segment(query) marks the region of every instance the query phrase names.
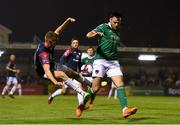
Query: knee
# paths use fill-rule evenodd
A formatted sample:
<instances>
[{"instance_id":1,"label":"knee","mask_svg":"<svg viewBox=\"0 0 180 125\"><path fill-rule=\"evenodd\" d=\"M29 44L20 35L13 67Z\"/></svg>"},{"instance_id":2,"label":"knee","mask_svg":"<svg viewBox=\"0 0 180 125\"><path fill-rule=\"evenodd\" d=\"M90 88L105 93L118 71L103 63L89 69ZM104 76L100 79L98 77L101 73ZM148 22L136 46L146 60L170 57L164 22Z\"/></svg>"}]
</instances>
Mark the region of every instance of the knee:
<instances>
[{"instance_id":1,"label":"knee","mask_svg":"<svg viewBox=\"0 0 180 125\"><path fill-rule=\"evenodd\" d=\"M11 86L8 84L4 87L9 88Z\"/></svg>"},{"instance_id":2,"label":"knee","mask_svg":"<svg viewBox=\"0 0 180 125\"><path fill-rule=\"evenodd\" d=\"M124 82L122 81L120 81L117 85L116 83L117 89L119 87L123 87L124 86Z\"/></svg>"},{"instance_id":3,"label":"knee","mask_svg":"<svg viewBox=\"0 0 180 125\"><path fill-rule=\"evenodd\" d=\"M99 90L101 88L99 86L95 86L93 89L93 90L96 94Z\"/></svg>"},{"instance_id":4,"label":"knee","mask_svg":"<svg viewBox=\"0 0 180 125\"><path fill-rule=\"evenodd\" d=\"M64 72L60 71L56 71L55 74L56 79L57 78L61 78L63 80L67 80L68 78L66 74Z\"/></svg>"}]
</instances>

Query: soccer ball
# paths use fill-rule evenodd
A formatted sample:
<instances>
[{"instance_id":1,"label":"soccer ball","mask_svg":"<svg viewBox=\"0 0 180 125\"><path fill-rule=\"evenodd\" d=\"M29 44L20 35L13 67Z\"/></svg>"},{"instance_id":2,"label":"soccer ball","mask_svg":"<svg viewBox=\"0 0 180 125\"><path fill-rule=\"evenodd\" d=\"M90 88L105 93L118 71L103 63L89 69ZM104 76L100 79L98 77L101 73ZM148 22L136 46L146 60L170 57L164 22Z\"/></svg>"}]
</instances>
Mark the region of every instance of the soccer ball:
<instances>
[{"instance_id":1,"label":"soccer ball","mask_svg":"<svg viewBox=\"0 0 180 125\"><path fill-rule=\"evenodd\" d=\"M85 75L90 75L91 74L93 69L92 65L88 64L84 64L86 65L82 65L81 70L81 74L87 76Z\"/></svg>"}]
</instances>

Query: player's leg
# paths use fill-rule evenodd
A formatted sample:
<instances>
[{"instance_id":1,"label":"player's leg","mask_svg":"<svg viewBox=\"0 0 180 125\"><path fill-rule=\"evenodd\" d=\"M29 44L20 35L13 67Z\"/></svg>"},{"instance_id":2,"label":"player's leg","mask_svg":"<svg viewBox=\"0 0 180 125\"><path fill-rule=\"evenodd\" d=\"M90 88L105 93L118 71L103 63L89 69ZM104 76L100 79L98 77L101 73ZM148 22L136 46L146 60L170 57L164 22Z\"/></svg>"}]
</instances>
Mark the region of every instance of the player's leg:
<instances>
[{"instance_id":1,"label":"player's leg","mask_svg":"<svg viewBox=\"0 0 180 125\"><path fill-rule=\"evenodd\" d=\"M22 87L20 83L17 85L17 87L19 96L23 95L22 94Z\"/></svg>"},{"instance_id":2,"label":"player's leg","mask_svg":"<svg viewBox=\"0 0 180 125\"><path fill-rule=\"evenodd\" d=\"M92 88L89 88L88 92L91 93L90 100L92 99L94 102L94 100L96 93L100 88L100 82L97 83L97 79L99 81L101 81L101 78L95 78L95 82L93 79L94 82L92 84ZM77 107L76 112L76 116L79 117L83 114L82 113L85 109L89 109L87 108L91 106L88 105L87 107L85 106L87 102L89 99L90 98L83 98L82 102L83 101L82 103L80 99L79 102L80 100L79 104L81 104ZM82 98L81 96L80 98Z\"/></svg>"},{"instance_id":3,"label":"player's leg","mask_svg":"<svg viewBox=\"0 0 180 125\"><path fill-rule=\"evenodd\" d=\"M7 77L7 81L5 87L3 89L2 94L1 94L3 98L5 97L5 93L9 90L11 84L12 78L13 77Z\"/></svg>"},{"instance_id":4,"label":"player's leg","mask_svg":"<svg viewBox=\"0 0 180 125\"><path fill-rule=\"evenodd\" d=\"M104 62L100 61L100 64L98 60L94 61L93 66L93 75L92 75L94 78L92 82L92 88L88 88L88 92L91 94L90 98L91 100L89 101L93 101L90 103L93 103L94 100L97 92L99 91L101 85L100 85L102 77L104 76L105 70L104 66L101 64ZM75 111L77 112L78 110L78 115L76 115L80 117L82 113L84 110L83 108L85 107L80 107ZM85 106L88 100L86 99L84 99L84 104Z\"/></svg>"},{"instance_id":5,"label":"player's leg","mask_svg":"<svg viewBox=\"0 0 180 125\"><path fill-rule=\"evenodd\" d=\"M120 102L123 114L123 117L126 118L131 115L135 114L137 110L137 109L136 107L130 108L128 108L127 103L127 99L124 86L123 81L123 77L121 76L113 76L111 77L113 82L114 82L117 87L117 95Z\"/></svg>"},{"instance_id":6,"label":"player's leg","mask_svg":"<svg viewBox=\"0 0 180 125\"><path fill-rule=\"evenodd\" d=\"M96 94L99 90L101 86L101 83L102 79L104 76L106 72L106 70L104 64L104 59L97 59L99 60L95 60L93 64L93 70L92 77L94 78L92 84L92 90L90 87L89 92L91 93L89 105L92 105L95 99L96 95Z\"/></svg>"},{"instance_id":7,"label":"player's leg","mask_svg":"<svg viewBox=\"0 0 180 125\"><path fill-rule=\"evenodd\" d=\"M66 89L69 87L65 84L63 84L62 89L58 89L48 97L48 104L51 104L53 100L55 97L60 95L66 93Z\"/></svg>"},{"instance_id":8,"label":"player's leg","mask_svg":"<svg viewBox=\"0 0 180 125\"><path fill-rule=\"evenodd\" d=\"M56 91L49 95L48 100L48 104L51 104L54 98L59 95L64 94L65 94L68 87L67 85L62 83L63 84L62 88L56 90Z\"/></svg>"},{"instance_id":9,"label":"player's leg","mask_svg":"<svg viewBox=\"0 0 180 125\"><path fill-rule=\"evenodd\" d=\"M77 93L77 97L79 105L83 105L84 98L83 97L81 94ZM82 88L82 84L75 80L80 88Z\"/></svg>"},{"instance_id":10,"label":"player's leg","mask_svg":"<svg viewBox=\"0 0 180 125\"><path fill-rule=\"evenodd\" d=\"M117 87L112 81L111 88L113 88L114 95L114 99L117 99Z\"/></svg>"},{"instance_id":11,"label":"player's leg","mask_svg":"<svg viewBox=\"0 0 180 125\"><path fill-rule=\"evenodd\" d=\"M115 88L114 91L114 99L117 99L117 88Z\"/></svg>"},{"instance_id":12,"label":"player's leg","mask_svg":"<svg viewBox=\"0 0 180 125\"><path fill-rule=\"evenodd\" d=\"M62 89L57 89L53 94L48 97L48 104L52 104L51 103L55 97L61 94L62 93Z\"/></svg>"},{"instance_id":13,"label":"player's leg","mask_svg":"<svg viewBox=\"0 0 180 125\"><path fill-rule=\"evenodd\" d=\"M77 97L79 105L78 106L76 109L76 116L79 117L80 117L83 110L85 110L84 99L82 95L78 93L77 92ZM78 86L82 88L82 84L77 81L77 84L80 85Z\"/></svg>"},{"instance_id":14,"label":"player's leg","mask_svg":"<svg viewBox=\"0 0 180 125\"><path fill-rule=\"evenodd\" d=\"M84 96L84 98L89 98L89 94L81 89L73 80L74 79L70 79L64 72L60 71L54 71L55 78L61 78L64 82L64 83L73 89L77 92Z\"/></svg>"},{"instance_id":15,"label":"player's leg","mask_svg":"<svg viewBox=\"0 0 180 125\"><path fill-rule=\"evenodd\" d=\"M87 108L92 107L93 107L93 103L95 99L96 95L97 94L91 94L89 102ZM86 79L88 79L92 84L93 78L91 77L86 77ZM91 93L92 90L89 86L88 88L88 92Z\"/></svg>"},{"instance_id":16,"label":"player's leg","mask_svg":"<svg viewBox=\"0 0 180 125\"><path fill-rule=\"evenodd\" d=\"M9 91L9 95L12 99L13 98L15 97L13 95L17 88L17 83L18 85L17 78L15 77L13 77L12 82L13 86L10 92Z\"/></svg>"},{"instance_id":17,"label":"player's leg","mask_svg":"<svg viewBox=\"0 0 180 125\"><path fill-rule=\"evenodd\" d=\"M90 87L88 92L92 93L91 94L89 104L90 107L92 107L94 101L96 96L96 94L99 90L101 86L101 82L102 78L100 77L95 77L93 80L92 85L92 90Z\"/></svg>"},{"instance_id":18,"label":"player's leg","mask_svg":"<svg viewBox=\"0 0 180 125\"><path fill-rule=\"evenodd\" d=\"M77 72L76 72L70 68L64 65L62 65L60 66L60 70L61 70L69 77L75 79L81 83L87 85L87 86L91 86L91 82L88 80L83 76Z\"/></svg>"},{"instance_id":19,"label":"player's leg","mask_svg":"<svg viewBox=\"0 0 180 125\"><path fill-rule=\"evenodd\" d=\"M108 94L108 98L109 100L112 95L113 89L112 87L111 87L109 92Z\"/></svg>"},{"instance_id":20,"label":"player's leg","mask_svg":"<svg viewBox=\"0 0 180 125\"><path fill-rule=\"evenodd\" d=\"M92 107L93 105L92 103L90 104L91 101L89 102L89 105L87 106L84 104L84 98L82 97L83 96L78 93L78 101L79 101L79 106L77 107L77 109L76 109L76 115L77 117L80 117L82 113L82 111L87 110L89 107ZM91 82L93 81L93 78L92 77L86 77L86 79L88 79ZM82 84L79 85L82 87ZM91 89L89 86L88 89ZM90 99L91 100L91 99Z\"/></svg>"},{"instance_id":21,"label":"player's leg","mask_svg":"<svg viewBox=\"0 0 180 125\"><path fill-rule=\"evenodd\" d=\"M122 70L121 72L120 66L118 62L119 61L112 61L111 63L110 61L109 70L107 71L107 75L109 78L110 76L112 80L117 87L117 94L119 101L121 105L121 108L123 112L123 116L126 118L131 115L135 113L136 113L137 109L138 108L133 107L135 108L128 108L127 103L127 99L124 86L123 77Z\"/></svg>"}]
</instances>

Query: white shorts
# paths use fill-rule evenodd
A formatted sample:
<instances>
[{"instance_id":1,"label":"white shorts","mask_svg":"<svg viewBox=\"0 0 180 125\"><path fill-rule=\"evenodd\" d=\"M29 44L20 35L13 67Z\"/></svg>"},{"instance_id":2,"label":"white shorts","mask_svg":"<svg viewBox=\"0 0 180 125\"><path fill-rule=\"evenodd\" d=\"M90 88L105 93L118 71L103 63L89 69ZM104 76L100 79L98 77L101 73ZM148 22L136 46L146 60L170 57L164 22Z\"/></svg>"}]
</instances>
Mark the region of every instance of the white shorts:
<instances>
[{"instance_id":1,"label":"white shorts","mask_svg":"<svg viewBox=\"0 0 180 125\"><path fill-rule=\"evenodd\" d=\"M16 77L7 77L7 82L6 83L7 85L11 85L12 84L17 85L18 82Z\"/></svg>"},{"instance_id":2,"label":"white shorts","mask_svg":"<svg viewBox=\"0 0 180 125\"><path fill-rule=\"evenodd\" d=\"M123 76L123 74L121 70L119 62L115 60L108 60L102 59L98 59L94 61L93 66L93 72L92 76L95 77L104 77L106 73L107 77L118 76L118 75Z\"/></svg>"}]
</instances>

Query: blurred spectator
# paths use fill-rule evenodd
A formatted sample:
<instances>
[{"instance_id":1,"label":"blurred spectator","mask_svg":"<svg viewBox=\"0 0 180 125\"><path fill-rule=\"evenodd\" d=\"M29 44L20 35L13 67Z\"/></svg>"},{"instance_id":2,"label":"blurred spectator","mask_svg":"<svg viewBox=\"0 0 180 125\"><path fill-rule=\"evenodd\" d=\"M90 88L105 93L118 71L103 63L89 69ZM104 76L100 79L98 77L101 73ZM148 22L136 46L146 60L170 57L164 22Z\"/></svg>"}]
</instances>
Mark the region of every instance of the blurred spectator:
<instances>
[{"instance_id":1,"label":"blurred spectator","mask_svg":"<svg viewBox=\"0 0 180 125\"><path fill-rule=\"evenodd\" d=\"M178 77L178 78L175 84L177 86L175 87L180 87L180 73Z\"/></svg>"}]
</instances>

